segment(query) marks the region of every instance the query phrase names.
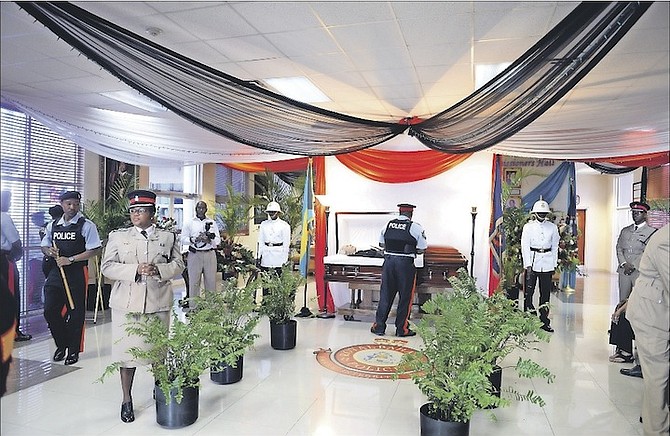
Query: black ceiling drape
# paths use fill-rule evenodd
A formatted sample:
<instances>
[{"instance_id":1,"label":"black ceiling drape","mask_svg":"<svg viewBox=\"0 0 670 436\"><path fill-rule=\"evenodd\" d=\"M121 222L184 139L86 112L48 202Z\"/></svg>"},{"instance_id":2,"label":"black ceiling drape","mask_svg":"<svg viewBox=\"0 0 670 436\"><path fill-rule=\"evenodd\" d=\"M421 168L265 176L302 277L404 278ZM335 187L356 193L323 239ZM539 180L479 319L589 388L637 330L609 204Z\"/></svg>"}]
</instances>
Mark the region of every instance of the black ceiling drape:
<instances>
[{"instance_id":1,"label":"black ceiling drape","mask_svg":"<svg viewBox=\"0 0 670 436\"><path fill-rule=\"evenodd\" d=\"M281 153L310 156L343 154L374 146L390 139L407 129L429 148L450 153L469 153L487 148L513 135L544 113L596 65L650 6L650 2L582 3L534 46L502 73L467 98L432 118L411 126L404 123L367 120L333 112L293 100L219 71L165 48L67 2L16 2L19 6L79 51L130 86L174 112L200 126L246 145Z\"/></svg>"}]
</instances>

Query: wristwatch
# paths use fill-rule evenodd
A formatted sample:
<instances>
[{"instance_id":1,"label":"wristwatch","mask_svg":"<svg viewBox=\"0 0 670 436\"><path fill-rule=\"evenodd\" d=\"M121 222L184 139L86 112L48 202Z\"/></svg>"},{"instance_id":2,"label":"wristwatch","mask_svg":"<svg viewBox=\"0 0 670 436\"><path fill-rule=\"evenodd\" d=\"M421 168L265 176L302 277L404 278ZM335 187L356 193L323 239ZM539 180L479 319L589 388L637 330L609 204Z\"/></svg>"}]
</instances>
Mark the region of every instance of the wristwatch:
<instances>
[{"instance_id":1,"label":"wristwatch","mask_svg":"<svg viewBox=\"0 0 670 436\"><path fill-rule=\"evenodd\" d=\"M70 263L74 263L75 262L75 258L73 257L69 257L68 259Z\"/></svg>"}]
</instances>

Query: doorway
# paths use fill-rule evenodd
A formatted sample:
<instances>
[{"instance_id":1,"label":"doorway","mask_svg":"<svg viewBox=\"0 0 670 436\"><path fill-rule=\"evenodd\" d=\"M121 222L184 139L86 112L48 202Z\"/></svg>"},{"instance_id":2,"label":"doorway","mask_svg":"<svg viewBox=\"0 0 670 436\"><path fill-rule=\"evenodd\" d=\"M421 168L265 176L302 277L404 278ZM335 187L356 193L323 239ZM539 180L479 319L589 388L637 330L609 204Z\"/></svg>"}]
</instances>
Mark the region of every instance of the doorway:
<instances>
[{"instance_id":1,"label":"doorway","mask_svg":"<svg viewBox=\"0 0 670 436\"><path fill-rule=\"evenodd\" d=\"M585 243L586 237L585 233L586 211L585 209L578 209L576 212L576 218L578 230L578 251L579 265L584 265L585 253Z\"/></svg>"}]
</instances>

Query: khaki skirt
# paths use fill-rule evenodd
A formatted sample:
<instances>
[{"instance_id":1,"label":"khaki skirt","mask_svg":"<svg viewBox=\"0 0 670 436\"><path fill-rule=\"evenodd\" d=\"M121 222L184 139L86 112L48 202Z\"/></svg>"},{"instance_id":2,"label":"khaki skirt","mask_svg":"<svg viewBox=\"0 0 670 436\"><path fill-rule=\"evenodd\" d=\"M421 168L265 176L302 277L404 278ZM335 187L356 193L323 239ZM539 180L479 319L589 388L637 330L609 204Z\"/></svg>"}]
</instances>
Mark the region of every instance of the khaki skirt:
<instances>
[{"instance_id":1,"label":"khaki skirt","mask_svg":"<svg viewBox=\"0 0 670 436\"><path fill-rule=\"evenodd\" d=\"M150 362L135 359L126 351L134 346L147 351L151 347L139 336L130 334L125 330L129 323L137 322L154 317L158 317L165 325L169 325L170 319L170 311L159 312L148 314L133 313L127 316L128 312L112 309L112 358L114 362L121 362L121 367L130 368L146 365Z\"/></svg>"}]
</instances>

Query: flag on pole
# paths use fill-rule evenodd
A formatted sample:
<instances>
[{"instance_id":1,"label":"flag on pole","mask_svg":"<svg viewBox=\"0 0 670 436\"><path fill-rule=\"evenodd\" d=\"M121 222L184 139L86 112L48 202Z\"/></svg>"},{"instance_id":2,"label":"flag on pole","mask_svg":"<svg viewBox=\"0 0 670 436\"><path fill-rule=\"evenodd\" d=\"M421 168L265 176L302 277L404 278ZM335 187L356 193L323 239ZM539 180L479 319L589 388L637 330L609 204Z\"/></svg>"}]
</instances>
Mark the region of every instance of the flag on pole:
<instances>
[{"instance_id":1,"label":"flag on pole","mask_svg":"<svg viewBox=\"0 0 670 436\"><path fill-rule=\"evenodd\" d=\"M490 259L488 292L491 296L497 289L501 280L502 254L504 250L504 244L502 232L503 215L502 204L502 174L501 155L495 154L493 160L492 174L493 182L491 219L490 223L489 232Z\"/></svg>"},{"instance_id":2,"label":"flag on pole","mask_svg":"<svg viewBox=\"0 0 670 436\"><path fill-rule=\"evenodd\" d=\"M310 158L308 162L303 197L302 220L302 228L300 250L300 272L306 279L308 272L310 253L310 247L313 239L314 229L314 197L312 171L312 159Z\"/></svg>"}]
</instances>

